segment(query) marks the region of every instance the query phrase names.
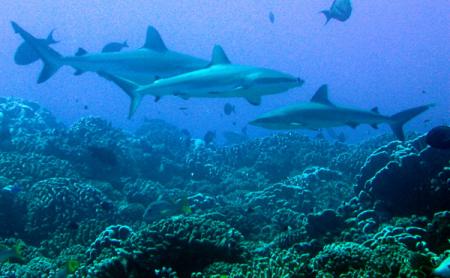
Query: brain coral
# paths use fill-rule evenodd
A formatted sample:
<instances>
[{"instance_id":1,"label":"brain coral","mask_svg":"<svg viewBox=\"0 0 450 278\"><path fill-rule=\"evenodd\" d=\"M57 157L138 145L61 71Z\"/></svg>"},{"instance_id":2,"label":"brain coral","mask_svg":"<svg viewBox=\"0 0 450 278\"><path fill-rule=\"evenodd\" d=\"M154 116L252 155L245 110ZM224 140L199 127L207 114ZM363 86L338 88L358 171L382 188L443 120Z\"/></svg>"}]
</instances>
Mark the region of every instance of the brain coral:
<instances>
[{"instance_id":1,"label":"brain coral","mask_svg":"<svg viewBox=\"0 0 450 278\"><path fill-rule=\"evenodd\" d=\"M185 277L192 272L199 271L206 266L216 261L229 261L231 262L240 260L243 250L242 242L243 238L239 231L220 221L197 217L174 217L162 220L152 225L146 227L137 232L130 238L135 250L139 250L140 255L138 256L137 260L155 267L171 266L181 277Z\"/></svg>"},{"instance_id":2,"label":"brain coral","mask_svg":"<svg viewBox=\"0 0 450 278\"><path fill-rule=\"evenodd\" d=\"M108 217L111 212L103 210L101 204L107 200L101 192L88 184L82 183L75 180L63 178L50 178L36 183L31 187L27 196L27 222L25 227L32 239L36 241L48 237L48 234L53 232L59 227L63 226L67 227L72 222L79 222L84 219L95 217L99 221Z\"/></svg>"}]
</instances>

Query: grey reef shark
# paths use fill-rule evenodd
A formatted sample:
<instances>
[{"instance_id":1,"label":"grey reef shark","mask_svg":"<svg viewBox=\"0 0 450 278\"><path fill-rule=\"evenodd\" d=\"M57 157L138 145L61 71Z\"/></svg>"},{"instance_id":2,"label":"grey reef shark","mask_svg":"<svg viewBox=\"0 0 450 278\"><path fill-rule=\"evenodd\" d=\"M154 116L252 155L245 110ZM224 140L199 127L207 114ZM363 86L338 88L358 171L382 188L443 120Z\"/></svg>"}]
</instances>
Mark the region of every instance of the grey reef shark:
<instances>
[{"instance_id":1,"label":"grey reef shark","mask_svg":"<svg viewBox=\"0 0 450 278\"><path fill-rule=\"evenodd\" d=\"M172 76L183 73L202 68L208 65L208 61L181 53L169 50L166 46L157 30L153 26L148 26L146 40L144 46L138 49L127 51L118 51L127 46L126 42L121 44L115 43L107 44L102 52L96 53L89 53L81 47L74 56L63 56L51 48L49 45L55 42L51 35L46 39L38 39L26 31L15 22L11 22L14 31L21 36L25 43L20 46L15 55L16 64L27 64L36 61L36 56L43 61L44 65L37 82L40 83L44 82L57 72L58 69L63 66L69 66L75 69L75 75L79 75L85 72L102 72L111 75L116 75L133 81L140 84L147 84L154 81L155 76L164 77Z\"/></svg>"},{"instance_id":2,"label":"grey reef shark","mask_svg":"<svg viewBox=\"0 0 450 278\"><path fill-rule=\"evenodd\" d=\"M105 74L105 76L114 82L130 96L131 100L131 104L129 112L130 118L135 112L142 99L146 95L154 95L157 102L162 96L178 96L184 99L194 98L217 98L242 97L252 104L258 106L261 102L261 96L283 92L295 87L301 86L304 82L302 79L293 76L289 74L270 69L256 67L243 65L232 64L221 47L216 45L213 50L212 59L208 67L171 77L159 79L148 85L140 85L130 80L117 76Z\"/></svg>"},{"instance_id":3,"label":"grey reef shark","mask_svg":"<svg viewBox=\"0 0 450 278\"><path fill-rule=\"evenodd\" d=\"M386 123L390 126L394 134L398 139L403 141L405 138L403 130L403 125L410 120L433 106L433 104L423 105L405 110L390 116L381 115L376 107L371 110L364 110L353 108L338 106L330 102L328 98L328 89L327 85L322 85L312 98L310 102L294 104L279 108L261 115L249 123L253 125L269 129L281 130L300 129L298 128L317 130L323 128L329 128L341 126L348 126L355 128L361 124L369 124L374 128L378 128L378 124Z\"/></svg>"}]
</instances>

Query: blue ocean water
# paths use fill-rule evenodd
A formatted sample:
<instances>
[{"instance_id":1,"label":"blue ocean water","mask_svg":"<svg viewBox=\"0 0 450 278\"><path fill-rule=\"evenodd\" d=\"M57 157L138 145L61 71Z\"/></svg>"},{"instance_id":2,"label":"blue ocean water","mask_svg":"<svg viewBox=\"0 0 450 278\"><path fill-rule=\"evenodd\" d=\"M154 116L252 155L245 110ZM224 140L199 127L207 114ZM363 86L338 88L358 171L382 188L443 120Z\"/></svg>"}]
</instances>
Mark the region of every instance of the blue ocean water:
<instances>
[{"instance_id":1,"label":"blue ocean water","mask_svg":"<svg viewBox=\"0 0 450 278\"><path fill-rule=\"evenodd\" d=\"M450 6L447 0L352 1L353 10L349 19L344 22L333 19L328 22L320 11L331 7L333 0L309 1L143 1L50 1L22 2L7 0L0 11L1 50L0 151L0 277L372 277L429 277L433 275L448 277L450 225L450 151L429 146L425 135L432 127L449 124L450 90ZM220 45L232 63L273 69L301 78L306 83L288 91L263 97L261 105L253 105L243 98L182 98L168 95L156 102L148 95L131 119L127 118L131 99L118 86L92 72L76 75L73 68L63 67L42 85L36 82L42 67L41 61L23 67L14 63L14 56L23 39L13 31L11 20L38 38L46 38L51 30L57 43L49 46L65 56L75 54L80 47L91 53L100 52L107 43L127 41L129 51L143 46L148 25L156 27L167 48L210 61L214 45ZM247 124L261 114L296 102L308 102L322 84L328 84L331 103L368 110L377 106L381 114L389 116L409 108L427 104L435 105L405 124L406 142L397 141L386 123L375 129L368 125L338 127L329 132L301 128L292 132L269 130ZM225 146L227 132L234 132L234 144ZM436 142L448 144L444 128ZM345 138L341 143L329 133L343 134Z\"/></svg>"},{"instance_id":2,"label":"blue ocean water","mask_svg":"<svg viewBox=\"0 0 450 278\"><path fill-rule=\"evenodd\" d=\"M389 115L407 108L427 103L437 103L436 107L410 124L409 129L423 132L433 125L447 123L449 102L449 74L448 3L444 1L423 2L395 1L355 2L351 19L344 23L332 21L324 27L324 16L318 12L331 6L327 1L302 2L285 0L282 4L271 1L238 1L210 3L203 1L137 1L111 4L103 1L41 1L37 3L23 3L8 0L2 10L1 34L4 44L0 53L3 76L0 80L4 95L17 96L36 101L49 109L65 123L72 123L82 116L91 115L106 118L116 126L133 130L146 118L162 118L178 126L186 128L199 138L208 130L238 130L258 114L294 101L308 101L319 86L325 83L330 85L330 98L335 102L369 109L377 105L380 111ZM53 46L64 55L74 54L80 46L91 52L100 51L108 42L128 40L131 49L143 46L147 25L153 25L159 30L167 46L171 49L210 60L213 44L221 44L232 62L276 69L301 77L306 81L303 86L285 93L264 98L262 106L251 106L241 99L196 99L185 101L171 97L156 104L147 98L132 121L126 119L129 99L118 88L90 73L75 77L71 68L63 68L48 82L38 86L35 82L41 67L38 62L27 67L16 66L12 58L21 39L12 32L9 20L14 20L35 36L46 37L50 30L55 29L55 39L61 42ZM349 137L365 138L367 134L373 135L387 132L386 128L376 131L361 126L356 132L345 130ZM223 106L227 101L236 104L238 113L233 117L223 117ZM260 129L251 127L248 132L255 136L267 133ZM277 20L272 24L268 18L271 11ZM187 106L189 111L178 111L180 106ZM423 120L431 120L427 125Z\"/></svg>"}]
</instances>

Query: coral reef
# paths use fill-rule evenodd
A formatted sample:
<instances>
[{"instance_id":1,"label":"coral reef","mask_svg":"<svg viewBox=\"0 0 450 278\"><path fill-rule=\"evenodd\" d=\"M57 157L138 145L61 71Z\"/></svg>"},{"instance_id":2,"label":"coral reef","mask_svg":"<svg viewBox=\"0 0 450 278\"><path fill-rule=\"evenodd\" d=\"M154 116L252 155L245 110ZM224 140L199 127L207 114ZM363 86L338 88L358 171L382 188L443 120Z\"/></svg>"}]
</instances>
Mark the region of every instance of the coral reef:
<instances>
[{"instance_id":1,"label":"coral reef","mask_svg":"<svg viewBox=\"0 0 450 278\"><path fill-rule=\"evenodd\" d=\"M450 190L448 186L447 181L443 184L436 179L441 171L450 164L450 151L437 150L426 146L423 136L410 141L403 143L395 141L380 148L370 155L361 170L361 174L358 178L358 182L357 191L363 191L369 194L373 199L374 205L379 209L392 215L407 215L417 213L424 213L426 207L430 213L445 209L450 197Z\"/></svg>"},{"instance_id":2,"label":"coral reef","mask_svg":"<svg viewBox=\"0 0 450 278\"><path fill-rule=\"evenodd\" d=\"M0 272L3 277L166 277L431 277L433 271L450 253L450 218L450 151L427 148L422 135L412 135L407 142L391 141L393 136L383 135L354 145L309 138L292 132L253 139L226 147L194 138L186 131L159 120L148 120L134 133L123 132L101 118L85 117L69 127L59 124L50 113L36 104L21 100L0 98Z\"/></svg>"}]
</instances>

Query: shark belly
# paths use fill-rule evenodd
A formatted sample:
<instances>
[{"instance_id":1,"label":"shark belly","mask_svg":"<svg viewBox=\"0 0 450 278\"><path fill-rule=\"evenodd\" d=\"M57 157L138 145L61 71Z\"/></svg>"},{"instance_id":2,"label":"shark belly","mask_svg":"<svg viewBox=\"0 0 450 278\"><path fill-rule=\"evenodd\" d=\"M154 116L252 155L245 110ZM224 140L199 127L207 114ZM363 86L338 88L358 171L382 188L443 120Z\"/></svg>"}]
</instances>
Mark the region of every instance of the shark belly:
<instances>
[{"instance_id":1,"label":"shark belly","mask_svg":"<svg viewBox=\"0 0 450 278\"><path fill-rule=\"evenodd\" d=\"M185 98L196 97L203 97L207 98L239 96L235 93L242 85L241 76L235 72L222 72L220 68L209 68L186 73L164 79L158 80L145 88L145 93L153 95L173 95Z\"/></svg>"},{"instance_id":2,"label":"shark belly","mask_svg":"<svg viewBox=\"0 0 450 278\"><path fill-rule=\"evenodd\" d=\"M197 97L226 97L235 96L231 93L235 85L230 83L224 82L211 82L207 79L203 80L199 79L182 82L164 82L163 80L160 82L157 81L153 84L148 86L145 91L146 94L157 95L161 96L166 95L172 95L179 96L184 98Z\"/></svg>"},{"instance_id":3,"label":"shark belly","mask_svg":"<svg viewBox=\"0 0 450 278\"><path fill-rule=\"evenodd\" d=\"M307 122L312 126L319 128L326 128L342 126L350 126L354 128L361 124L377 125L375 124L383 123L389 121L389 118L369 111L354 109L336 107L317 111L315 111L310 115L304 114L303 116L311 119Z\"/></svg>"}]
</instances>

